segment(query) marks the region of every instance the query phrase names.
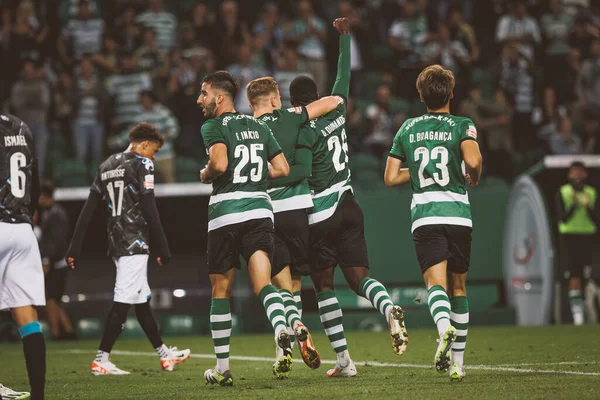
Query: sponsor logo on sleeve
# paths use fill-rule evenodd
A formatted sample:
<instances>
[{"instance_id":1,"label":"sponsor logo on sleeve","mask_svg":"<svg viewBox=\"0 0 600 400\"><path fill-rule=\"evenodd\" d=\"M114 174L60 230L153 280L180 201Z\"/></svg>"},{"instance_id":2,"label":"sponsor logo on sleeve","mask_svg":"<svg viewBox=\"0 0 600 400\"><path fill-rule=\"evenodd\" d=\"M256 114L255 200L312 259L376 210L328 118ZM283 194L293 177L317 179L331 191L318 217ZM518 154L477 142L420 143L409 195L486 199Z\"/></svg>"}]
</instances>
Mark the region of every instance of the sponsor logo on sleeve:
<instances>
[{"instance_id":1,"label":"sponsor logo on sleeve","mask_svg":"<svg viewBox=\"0 0 600 400\"><path fill-rule=\"evenodd\" d=\"M148 190L150 190L154 189L154 175L150 174L148 175L146 175L144 181L144 188Z\"/></svg>"},{"instance_id":2,"label":"sponsor logo on sleeve","mask_svg":"<svg viewBox=\"0 0 600 400\"><path fill-rule=\"evenodd\" d=\"M477 139L477 131L474 125L469 125L467 130L466 133L469 136L475 139Z\"/></svg>"},{"instance_id":3,"label":"sponsor logo on sleeve","mask_svg":"<svg viewBox=\"0 0 600 400\"><path fill-rule=\"evenodd\" d=\"M293 112L297 114L302 114L302 108L300 107L292 107L287 109L288 112Z\"/></svg>"},{"instance_id":4,"label":"sponsor logo on sleeve","mask_svg":"<svg viewBox=\"0 0 600 400\"><path fill-rule=\"evenodd\" d=\"M344 104L344 99L340 96L334 96L334 97L338 102L338 104Z\"/></svg>"}]
</instances>

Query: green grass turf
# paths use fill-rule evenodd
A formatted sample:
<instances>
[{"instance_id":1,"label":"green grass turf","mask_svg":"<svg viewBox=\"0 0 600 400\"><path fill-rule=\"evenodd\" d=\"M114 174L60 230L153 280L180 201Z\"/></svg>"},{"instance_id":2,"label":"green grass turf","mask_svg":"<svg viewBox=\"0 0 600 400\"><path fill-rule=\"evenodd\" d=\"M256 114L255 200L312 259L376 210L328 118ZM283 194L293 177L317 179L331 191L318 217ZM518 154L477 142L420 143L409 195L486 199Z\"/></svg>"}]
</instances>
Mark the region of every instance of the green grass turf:
<instances>
[{"instance_id":1,"label":"green grass turf","mask_svg":"<svg viewBox=\"0 0 600 400\"><path fill-rule=\"evenodd\" d=\"M600 394L600 326L514 328L472 328L469 333L465 363L471 366L463 383L451 383L446 374L438 374L431 365L436 344L434 330L412 330L408 350L404 356L394 355L386 332L348 332L347 337L352 358L356 361L415 364L419 366L357 366L358 377L342 379L326 378L325 371L332 366L324 363L317 371L307 369L295 349L295 362L291 378L281 382L272 377L270 361L231 361L235 387L225 388L204 385L203 371L214 366L214 359L193 357L170 373L162 372L157 358L146 339L118 341L115 350L143 352L149 355L112 354L111 359L118 367L133 372L128 376L92 376L88 370L96 350L97 341L84 341L72 343L47 343L47 399L163 399L284 398L290 399L387 398L420 399L473 398L519 398L536 399L559 398L598 398ZM28 388L21 344L0 344L0 382L17 390ZM232 356L270 357L274 355L274 343L271 335L244 335L232 337ZM196 354L213 354L210 337L168 338L167 344L190 349ZM325 336L315 328L314 340L324 360L333 360L335 356ZM587 372L595 375L574 375L566 372ZM518 371L495 370L491 368L514 368ZM558 371L551 374L540 371ZM74 349L82 353L68 352Z\"/></svg>"}]
</instances>

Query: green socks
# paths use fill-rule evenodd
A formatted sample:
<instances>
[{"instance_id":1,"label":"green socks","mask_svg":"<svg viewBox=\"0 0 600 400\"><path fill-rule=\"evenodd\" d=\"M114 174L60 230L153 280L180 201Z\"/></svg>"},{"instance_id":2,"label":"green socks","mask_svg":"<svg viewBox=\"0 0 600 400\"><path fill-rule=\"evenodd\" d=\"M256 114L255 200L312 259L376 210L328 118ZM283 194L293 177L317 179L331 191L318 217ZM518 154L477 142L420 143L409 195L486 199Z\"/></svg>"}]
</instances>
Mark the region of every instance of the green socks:
<instances>
[{"instance_id":1,"label":"green socks","mask_svg":"<svg viewBox=\"0 0 600 400\"><path fill-rule=\"evenodd\" d=\"M359 294L370 301L374 308L380 311L386 318L388 321L393 304L389 295L385 287L378 281L370 277L366 277L359 284Z\"/></svg>"},{"instance_id":2,"label":"green socks","mask_svg":"<svg viewBox=\"0 0 600 400\"><path fill-rule=\"evenodd\" d=\"M322 323L326 334L335 352L340 353L347 350L347 344L342 323L343 315L337 299L333 290L326 290L317 294L318 306L321 323Z\"/></svg>"},{"instance_id":3,"label":"green socks","mask_svg":"<svg viewBox=\"0 0 600 400\"><path fill-rule=\"evenodd\" d=\"M464 355L466 345L469 319L469 311L468 300L466 296L457 296L450 299L451 309L450 317L452 326L456 327L457 333L457 338L452 348L452 357L454 362L462 366L463 365Z\"/></svg>"},{"instance_id":4,"label":"green socks","mask_svg":"<svg viewBox=\"0 0 600 400\"><path fill-rule=\"evenodd\" d=\"M232 320L230 308L230 303L229 299L221 298L212 299L210 313L210 325L214 348L217 359L217 369L222 373L229 370L230 342L232 327Z\"/></svg>"},{"instance_id":5,"label":"green socks","mask_svg":"<svg viewBox=\"0 0 600 400\"><path fill-rule=\"evenodd\" d=\"M437 285L432 287L428 290L428 305L431 315L438 330L438 334L441 336L450 326L450 309L451 307L447 293L442 286Z\"/></svg>"},{"instance_id":6,"label":"green socks","mask_svg":"<svg viewBox=\"0 0 600 400\"><path fill-rule=\"evenodd\" d=\"M275 332L275 336L278 337L281 331L286 331L287 327L284 304L282 297L275 287L271 284L264 287L259 293L259 297L265 309L268 318Z\"/></svg>"}]
</instances>

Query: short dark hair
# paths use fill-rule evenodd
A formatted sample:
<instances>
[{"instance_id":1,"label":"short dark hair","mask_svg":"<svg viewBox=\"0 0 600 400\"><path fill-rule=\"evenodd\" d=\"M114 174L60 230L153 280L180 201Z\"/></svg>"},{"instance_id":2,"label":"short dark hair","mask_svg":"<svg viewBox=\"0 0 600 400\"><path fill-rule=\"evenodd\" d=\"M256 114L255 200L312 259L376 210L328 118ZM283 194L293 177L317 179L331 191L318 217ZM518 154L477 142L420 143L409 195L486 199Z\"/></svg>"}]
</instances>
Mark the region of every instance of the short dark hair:
<instances>
[{"instance_id":1,"label":"short dark hair","mask_svg":"<svg viewBox=\"0 0 600 400\"><path fill-rule=\"evenodd\" d=\"M42 180L40 187L41 195L51 198L53 198L53 196L55 188L53 183L52 182L48 180L44 180L43 182Z\"/></svg>"},{"instance_id":2,"label":"short dark hair","mask_svg":"<svg viewBox=\"0 0 600 400\"><path fill-rule=\"evenodd\" d=\"M442 108L450 101L455 85L455 80L453 72L438 65L431 65L423 70L419 75L416 82L416 86L419 93L422 97L428 109L434 110Z\"/></svg>"},{"instance_id":3,"label":"short dark hair","mask_svg":"<svg viewBox=\"0 0 600 400\"><path fill-rule=\"evenodd\" d=\"M307 76L298 76L291 82L290 87L290 100L293 106L305 106L309 104L314 101L318 100L318 91L316 83L311 77Z\"/></svg>"},{"instance_id":4,"label":"short dark hair","mask_svg":"<svg viewBox=\"0 0 600 400\"><path fill-rule=\"evenodd\" d=\"M156 102L157 100L156 96L153 90L142 90L139 95L141 96L139 97L146 96L150 97L153 102Z\"/></svg>"},{"instance_id":5,"label":"short dark hair","mask_svg":"<svg viewBox=\"0 0 600 400\"><path fill-rule=\"evenodd\" d=\"M237 81L229 72L222 70L208 74L203 80L203 84L204 83L208 84L215 88L223 91L230 95L234 101L239 89L239 85Z\"/></svg>"},{"instance_id":6,"label":"short dark hair","mask_svg":"<svg viewBox=\"0 0 600 400\"><path fill-rule=\"evenodd\" d=\"M159 143L161 147L164 143L165 139L159 132L157 128L153 125L149 123L145 122L141 122L136 125L129 131L128 136L131 143L137 143L145 141L151 141Z\"/></svg>"},{"instance_id":7,"label":"short dark hair","mask_svg":"<svg viewBox=\"0 0 600 400\"><path fill-rule=\"evenodd\" d=\"M587 170L583 162L579 161L573 161L570 166L569 169L578 168L583 168L581 169Z\"/></svg>"}]
</instances>

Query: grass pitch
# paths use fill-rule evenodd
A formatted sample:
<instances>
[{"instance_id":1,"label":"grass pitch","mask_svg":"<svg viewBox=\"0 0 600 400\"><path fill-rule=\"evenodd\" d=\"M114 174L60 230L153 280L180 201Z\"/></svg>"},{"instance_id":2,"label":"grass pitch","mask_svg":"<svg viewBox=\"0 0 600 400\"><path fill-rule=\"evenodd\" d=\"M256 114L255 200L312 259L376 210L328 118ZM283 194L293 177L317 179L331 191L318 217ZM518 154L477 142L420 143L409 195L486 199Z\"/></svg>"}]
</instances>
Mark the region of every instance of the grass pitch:
<instances>
[{"instance_id":1,"label":"grass pitch","mask_svg":"<svg viewBox=\"0 0 600 400\"><path fill-rule=\"evenodd\" d=\"M460 383L451 383L447 374L438 374L433 367L432 360L436 346L434 329L409 331L410 339L407 353L402 356L394 355L386 332L348 332L347 337L351 356L357 365L358 377L339 379L326 378L325 373L332 365L335 355L319 326L314 328L314 339L324 362L319 370L311 370L305 366L296 350L294 367L291 377L284 381L275 380L271 371L274 354L274 342L271 335L245 335L232 337L231 366L235 386L226 388L204 385L203 371L215 365L211 340L207 337L168 338L167 344L191 349L193 357L170 373L162 372L156 355L146 339L118 341L111 359L118 367L133 372L128 376L91 376L89 368L99 342L83 341L72 343L47 343L47 399L194 399L253 398L328 399L359 398L381 399L508 398L546 399L551 398L598 398L600 394L600 325L579 327L573 326L529 328L470 328L465 358L467 377ZM28 386L21 344L0 344L0 382L17 390L25 390Z\"/></svg>"}]
</instances>

